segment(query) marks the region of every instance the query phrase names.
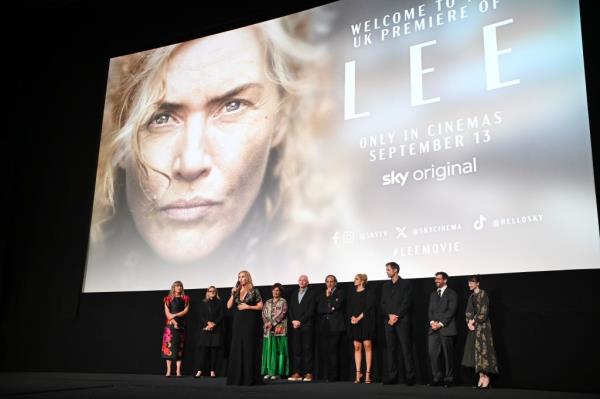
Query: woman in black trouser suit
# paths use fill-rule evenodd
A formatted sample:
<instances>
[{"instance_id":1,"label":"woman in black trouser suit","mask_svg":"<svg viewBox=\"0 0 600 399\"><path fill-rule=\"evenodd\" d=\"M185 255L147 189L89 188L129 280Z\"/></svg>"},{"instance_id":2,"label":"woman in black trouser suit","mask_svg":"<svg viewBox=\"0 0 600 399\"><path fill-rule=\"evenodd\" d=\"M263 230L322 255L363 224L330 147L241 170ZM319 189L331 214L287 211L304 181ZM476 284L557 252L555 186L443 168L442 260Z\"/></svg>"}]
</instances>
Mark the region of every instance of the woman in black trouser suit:
<instances>
[{"instance_id":1,"label":"woman in black trouser suit","mask_svg":"<svg viewBox=\"0 0 600 399\"><path fill-rule=\"evenodd\" d=\"M218 295L217 289L213 286L209 286L207 290L205 298L200 305L200 326L201 328L198 347L196 366L197 373L194 377L200 377L206 366L207 362L210 363L210 377L216 377L217 355L223 340L222 336L223 328L221 327L223 319L223 306Z\"/></svg>"}]
</instances>

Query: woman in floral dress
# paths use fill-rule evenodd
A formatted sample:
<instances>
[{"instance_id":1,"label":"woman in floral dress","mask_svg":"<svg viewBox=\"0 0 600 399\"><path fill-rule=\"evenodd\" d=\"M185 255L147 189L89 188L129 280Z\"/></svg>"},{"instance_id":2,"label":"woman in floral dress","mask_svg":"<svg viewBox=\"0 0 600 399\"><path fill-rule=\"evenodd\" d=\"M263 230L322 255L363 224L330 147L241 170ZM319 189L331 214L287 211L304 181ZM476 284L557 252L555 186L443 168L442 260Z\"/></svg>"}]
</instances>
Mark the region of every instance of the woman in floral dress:
<instances>
[{"instance_id":1,"label":"woman in floral dress","mask_svg":"<svg viewBox=\"0 0 600 399\"><path fill-rule=\"evenodd\" d=\"M166 361L166 365L167 369L166 374L167 378L171 376L171 370L173 359L176 363L176 373L177 377L182 377L181 368L185 339L185 316L188 314L190 305L190 297L185 295L183 285L181 281L175 281L171 287L170 294L163 298L165 316L166 316L165 324L163 332L162 349L162 356Z\"/></svg>"},{"instance_id":2,"label":"woman in floral dress","mask_svg":"<svg viewBox=\"0 0 600 399\"><path fill-rule=\"evenodd\" d=\"M489 299L488 295L484 290L480 289L480 279L478 275L468 278L468 284L469 288L472 293L468 300L466 311L466 321L468 329L468 333L462 363L464 367L474 368L475 373L479 373L479 380L476 388L485 389L490 387L490 379L489 374L498 374L498 366L493 341L491 323L489 319Z\"/></svg>"}]
</instances>

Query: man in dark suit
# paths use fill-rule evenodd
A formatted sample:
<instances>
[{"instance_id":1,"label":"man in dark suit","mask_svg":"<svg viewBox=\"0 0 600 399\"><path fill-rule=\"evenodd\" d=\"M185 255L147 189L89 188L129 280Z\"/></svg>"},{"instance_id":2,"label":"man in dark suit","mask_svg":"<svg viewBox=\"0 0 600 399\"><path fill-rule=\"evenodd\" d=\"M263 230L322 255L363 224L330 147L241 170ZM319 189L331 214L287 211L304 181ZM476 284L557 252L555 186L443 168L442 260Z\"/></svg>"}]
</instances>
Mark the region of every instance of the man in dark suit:
<instances>
[{"instance_id":1,"label":"man in dark suit","mask_svg":"<svg viewBox=\"0 0 600 399\"><path fill-rule=\"evenodd\" d=\"M399 275L400 266L394 262L390 262L386 264L386 272L390 280L385 282L382 287L381 306L385 321L384 328L385 332L387 351L388 377L383 379L383 384L395 384L398 378L397 351L398 346L401 350L405 374L405 378L404 382L408 385L413 385L415 381L415 370L412 349L412 345L410 323L410 313L412 304L411 285L409 281L401 278Z\"/></svg>"},{"instance_id":2,"label":"man in dark suit","mask_svg":"<svg viewBox=\"0 0 600 399\"><path fill-rule=\"evenodd\" d=\"M289 318L291 321L292 327L291 331L292 335L293 353L293 373L288 379L292 381L301 381L310 382L313 378L312 372L313 368L313 330L316 299L315 295L308 287L309 282L307 275L301 275L298 280L299 287L292 293L289 302Z\"/></svg>"},{"instance_id":3,"label":"man in dark suit","mask_svg":"<svg viewBox=\"0 0 600 399\"><path fill-rule=\"evenodd\" d=\"M326 366L328 381L339 381L339 348L341 335L345 329L344 311L345 299L344 292L337 288L337 278L333 275L328 275L325 280L326 289L317 298L317 311L319 318L319 350Z\"/></svg>"},{"instance_id":4,"label":"man in dark suit","mask_svg":"<svg viewBox=\"0 0 600 399\"><path fill-rule=\"evenodd\" d=\"M432 369L433 381L430 385L443 385L448 388L452 385L454 378L454 338L457 334L455 319L455 315L457 307L457 296L456 292L447 286L448 275L444 272L438 272L435 276L435 284L437 289L431 294L429 303L428 316L430 323L428 344L429 348L429 355ZM442 381L442 372L440 362L440 352L443 352L445 368L445 373Z\"/></svg>"}]
</instances>

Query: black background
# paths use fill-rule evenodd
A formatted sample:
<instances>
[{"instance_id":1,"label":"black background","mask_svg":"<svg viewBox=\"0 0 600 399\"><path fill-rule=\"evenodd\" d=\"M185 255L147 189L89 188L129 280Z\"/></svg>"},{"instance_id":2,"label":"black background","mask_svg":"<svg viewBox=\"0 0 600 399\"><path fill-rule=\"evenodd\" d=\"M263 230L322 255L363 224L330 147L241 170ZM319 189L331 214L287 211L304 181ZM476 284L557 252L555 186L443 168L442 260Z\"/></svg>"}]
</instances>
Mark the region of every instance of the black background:
<instances>
[{"instance_id":1,"label":"black background","mask_svg":"<svg viewBox=\"0 0 600 399\"><path fill-rule=\"evenodd\" d=\"M125 9L118 3L64 1L30 5L3 15L17 26L3 35L4 92L4 127L1 140L5 164L2 180L2 228L0 282L0 370L23 371L61 371L162 373L164 366L159 354L163 319L161 302L170 282L166 283L164 292L80 294L87 251L108 61L111 57L178 42L261 21L327 3L322 1L283 2L276 6L263 2L223 3L209 8L176 2L155 6L140 3L138 9ZM581 391L600 391L600 381L595 377L600 353L597 341L600 312L597 288L600 270L591 270L505 274L485 276L482 286L492 295L492 320L501 373L495 382L496 386ZM589 1L581 1L586 74L596 180L598 176L598 140L593 133L597 131L595 76L597 69L592 47L593 15ZM426 308L429 293L433 290L433 279L414 279L413 333L421 383L429 379L426 349ZM450 278L450 286L459 292L459 321L467 299L466 277ZM185 372L191 373L195 314L192 310ZM381 333L376 343L375 377L380 376L383 344ZM344 341L344 374L350 379L350 343ZM466 329L462 323L457 342L457 363L461 355ZM204 295L204 290L189 290L193 307ZM379 293L381 282L370 282L369 287ZM462 382L470 382L470 374L461 369ZM262 287L263 296L270 297L269 287ZM228 290L220 290L225 300Z\"/></svg>"}]
</instances>

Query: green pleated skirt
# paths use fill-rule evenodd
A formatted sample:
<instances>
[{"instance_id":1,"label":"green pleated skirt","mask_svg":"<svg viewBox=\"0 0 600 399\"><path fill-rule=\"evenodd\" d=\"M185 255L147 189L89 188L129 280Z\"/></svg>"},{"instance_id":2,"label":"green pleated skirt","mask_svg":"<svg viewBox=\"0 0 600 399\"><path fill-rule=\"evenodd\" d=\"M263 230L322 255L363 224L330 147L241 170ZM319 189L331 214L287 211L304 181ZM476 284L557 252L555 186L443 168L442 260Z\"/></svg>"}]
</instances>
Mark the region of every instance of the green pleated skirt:
<instances>
[{"instance_id":1,"label":"green pleated skirt","mask_svg":"<svg viewBox=\"0 0 600 399\"><path fill-rule=\"evenodd\" d=\"M271 335L268 337L263 338L263 344L261 368L261 375L280 376L285 376L289 375L288 340L286 336L275 336Z\"/></svg>"}]
</instances>

